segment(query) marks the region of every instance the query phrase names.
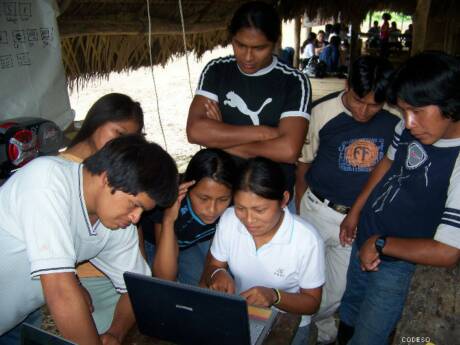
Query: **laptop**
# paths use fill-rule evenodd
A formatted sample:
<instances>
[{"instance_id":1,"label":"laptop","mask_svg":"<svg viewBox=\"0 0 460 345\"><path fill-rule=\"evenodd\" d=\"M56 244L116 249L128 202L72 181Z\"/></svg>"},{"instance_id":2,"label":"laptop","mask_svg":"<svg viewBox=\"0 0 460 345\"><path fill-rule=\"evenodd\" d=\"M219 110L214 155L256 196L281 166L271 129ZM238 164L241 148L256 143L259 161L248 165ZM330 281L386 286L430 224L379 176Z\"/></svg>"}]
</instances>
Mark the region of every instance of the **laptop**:
<instances>
[{"instance_id":1,"label":"laptop","mask_svg":"<svg viewBox=\"0 0 460 345\"><path fill-rule=\"evenodd\" d=\"M125 272L124 277L136 319L139 330L142 334L178 344L195 345L260 345L269 333L278 313L276 309L264 309L253 311L254 317L249 317L246 301L240 296L223 293L175 282L167 281L152 277L129 272Z\"/></svg>"},{"instance_id":2,"label":"laptop","mask_svg":"<svg viewBox=\"0 0 460 345\"><path fill-rule=\"evenodd\" d=\"M29 324L24 323L21 330L21 344L24 345L77 345L70 341L64 339L51 333Z\"/></svg>"}]
</instances>

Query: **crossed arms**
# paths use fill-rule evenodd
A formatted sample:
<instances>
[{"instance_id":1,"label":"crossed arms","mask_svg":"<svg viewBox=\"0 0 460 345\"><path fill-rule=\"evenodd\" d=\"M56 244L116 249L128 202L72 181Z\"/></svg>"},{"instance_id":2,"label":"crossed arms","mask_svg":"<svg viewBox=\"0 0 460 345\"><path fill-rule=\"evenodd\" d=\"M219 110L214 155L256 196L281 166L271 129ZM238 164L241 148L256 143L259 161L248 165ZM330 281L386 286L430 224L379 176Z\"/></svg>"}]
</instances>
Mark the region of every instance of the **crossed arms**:
<instances>
[{"instance_id":1,"label":"crossed arms","mask_svg":"<svg viewBox=\"0 0 460 345\"><path fill-rule=\"evenodd\" d=\"M287 163L295 163L299 156L302 145L304 141L307 129L308 123L306 119L299 116L287 117L280 120L278 127L260 126L246 125L248 126L231 125L222 122L222 118L217 103L203 96L197 95L194 98L190 107L187 124L187 134L189 142L204 146L223 149L229 153L244 158L259 156L265 157L278 162Z\"/></svg>"}]
</instances>

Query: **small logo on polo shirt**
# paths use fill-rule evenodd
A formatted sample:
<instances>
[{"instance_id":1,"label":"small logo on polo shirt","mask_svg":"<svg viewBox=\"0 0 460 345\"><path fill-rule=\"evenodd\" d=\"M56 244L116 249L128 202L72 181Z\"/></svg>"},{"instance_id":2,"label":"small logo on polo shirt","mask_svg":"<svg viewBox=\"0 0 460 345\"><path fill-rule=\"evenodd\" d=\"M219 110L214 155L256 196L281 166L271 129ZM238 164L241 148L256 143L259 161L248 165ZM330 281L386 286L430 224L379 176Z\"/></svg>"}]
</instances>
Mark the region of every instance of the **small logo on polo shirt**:
<instances>
[{"instance_id":1,"label":"small logo on polo shirt","mask_svg":"<svg viewBox=\"0 0 460 345\"><path fill-rule=\"evenodd\" d=\"M278 268L274 273L274 275L282 278L285 276L284 269L280 268Z\"/></svg>"}]
</instances>

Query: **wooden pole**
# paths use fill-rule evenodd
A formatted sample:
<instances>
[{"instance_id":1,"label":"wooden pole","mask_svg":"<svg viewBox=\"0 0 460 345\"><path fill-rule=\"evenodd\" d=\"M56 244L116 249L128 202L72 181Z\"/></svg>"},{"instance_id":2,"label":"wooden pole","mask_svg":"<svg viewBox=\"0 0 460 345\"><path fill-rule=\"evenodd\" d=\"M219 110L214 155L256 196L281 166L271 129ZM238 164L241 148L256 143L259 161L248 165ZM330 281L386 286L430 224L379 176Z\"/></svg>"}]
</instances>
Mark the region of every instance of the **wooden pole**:
<instances>
[{"instance_id":1,"label":"wooden pole","mask_svg":"<svg viewBox=\"0 0 460 345\"><path fill-rule=\"evenodd\" d=\"M417 4L413 22L413 36L412 43L411 56L421 52L425 49L427 32L428 26L428 18L430 10L431 4L431 0L417 0Z\"/></svg>"},{"instance_id":2,"label":"wooden pole","mask_svg":"<svg viewBox=\"0 0 460 345\"><path fill-rule=\"evenodd\" d=\"M300 47L300 43L301 23L301 17L299 16L295 18L294 27L294 52L293 67L298 69L299 65Z\"/></svg>"},{"instance_id":3,"label":"wooden pole","mask_svg":"<svg viewBox=\"0 0 460 345\"><path fill-rule=\"evenodd\" d=\"M351 68L351 67L354 61L361 55L361 51L359 51L360 47L360 45L358 45L358 33L360 29L360 23L356 20L351 23L351 27L350 50L350 60L348 70L349 73Z\"/></svg>"}]
</instances>

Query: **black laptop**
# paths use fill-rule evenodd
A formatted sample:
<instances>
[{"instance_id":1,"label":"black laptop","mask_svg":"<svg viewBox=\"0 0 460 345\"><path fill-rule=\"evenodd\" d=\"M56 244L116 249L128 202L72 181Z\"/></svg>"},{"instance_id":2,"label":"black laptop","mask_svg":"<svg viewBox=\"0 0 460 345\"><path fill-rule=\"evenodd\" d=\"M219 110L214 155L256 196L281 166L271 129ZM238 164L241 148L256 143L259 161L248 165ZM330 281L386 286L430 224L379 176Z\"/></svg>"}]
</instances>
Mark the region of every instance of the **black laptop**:
<instances>
[{"instance_id":1,"label":"black laptop","mask_svg":"<svg viewBox=\"0 0 460 345\"><path fill-rule=\"evenodd\" d=\"M21 331L21 344L24 345L77 345L70 341L64 339L51 333L29 324L23 323Z\"/></svg>"},{"instance_id":2,"label":"black laptop","mask_svg":"<svg viewBox=\"0 0 460 345\"><path fill-rule=\"evenodd\" d=\"M128 292L134 311L139 331L143 334L182 345L257 345L261 344L268 334L277 314L276 309L268 309L259 313L255 313L257 317L249 317L246 301L239 296L227 294L197 287L163 280L129 272L125 272L124 277Z\"/></svg>"}]
</instances>

